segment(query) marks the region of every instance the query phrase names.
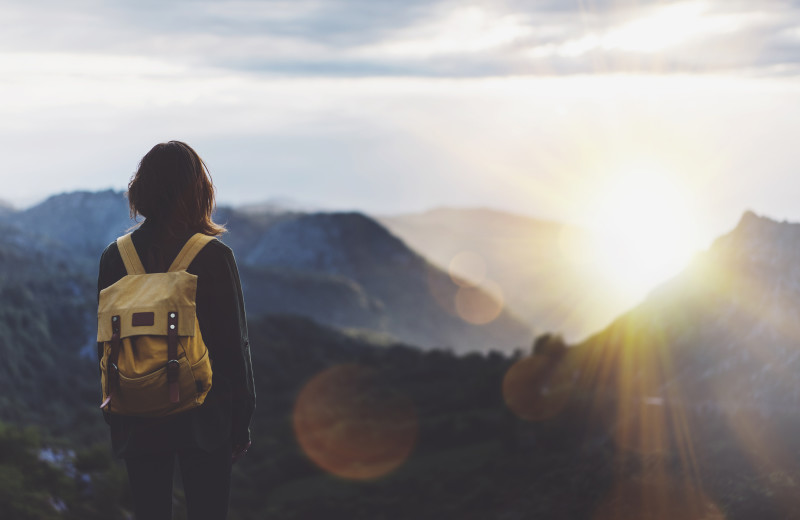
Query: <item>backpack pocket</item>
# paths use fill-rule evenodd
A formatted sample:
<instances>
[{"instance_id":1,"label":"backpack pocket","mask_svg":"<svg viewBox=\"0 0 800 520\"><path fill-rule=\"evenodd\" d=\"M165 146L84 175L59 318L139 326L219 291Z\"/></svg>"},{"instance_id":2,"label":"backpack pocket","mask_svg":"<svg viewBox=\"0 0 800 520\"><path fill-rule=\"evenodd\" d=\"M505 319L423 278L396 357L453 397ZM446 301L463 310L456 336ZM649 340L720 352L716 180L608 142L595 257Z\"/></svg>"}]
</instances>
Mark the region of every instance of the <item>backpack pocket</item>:
<instances>
[{"instance_id":1,"label":"backpack pocket","mask_svg":"<svg viewBox=\"0 0 800 520\"><path fill-rule=\"evenodd\" d=\"M119 379L119 388L114 394L111 401L110 412L125 415L157 417L166 415L191 408L197 405L197 390L192 373L192 368L185 356L177 359L179 367L180 403L170 403L169 388L167 381L167 370L165 366L149 374L131 379L120 374Z\"/></svg>"}]
</instances>

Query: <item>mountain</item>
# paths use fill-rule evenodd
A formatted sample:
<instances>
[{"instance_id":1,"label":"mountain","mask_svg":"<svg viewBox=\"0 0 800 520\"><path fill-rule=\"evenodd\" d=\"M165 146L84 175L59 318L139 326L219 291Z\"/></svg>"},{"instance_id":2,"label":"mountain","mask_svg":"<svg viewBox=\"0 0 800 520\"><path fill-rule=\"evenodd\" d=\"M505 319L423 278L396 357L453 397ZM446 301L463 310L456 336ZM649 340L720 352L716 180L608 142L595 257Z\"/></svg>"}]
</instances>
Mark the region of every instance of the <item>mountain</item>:
<instances>
[{"instance_id":1,"label":"mountain","mask_svg":"<svg viewBox=\"0 0 800 520\"><path fill-rule=\"evenodd\" d=\"M797 490L796 454L800 451L800 414L800 319L800 224L774 221L747 211L733 231L717 239L707 251L697 255L684 271L649 294L646 299L600 332L571 348L536 344L535 355L521 359L510 368L502 385L507 406L519 417L537 424L560 425L563 437L583 435L578 459L600 450L613 456L615 488L591 518L799 518L800 512Z\"/></svg>"},{"instance_id":2,"label":"mountain","mask_svg":"<svg viewBox=\"0 0 800 520\"><path fill-rule=\"evenodd\" d=\"M533 332L508 311L497 307L496 316L488 316L485 323L472 323L459 314L457 304L460 288L448 275L432 265L369 217L358 213L298 213L256 216L232 211L225 216L231 233L224 238L237 253L249 311L255 314L289 312L310 316L320 322L341 327L353 327L386 333L409 343L425 347L448 347L458 351L499 349L508 350L529 344ZM495 302L486 294L476 293L473 298L478 311L494 312Z\"/></svg>"},{"instance_id":3,"label":"mountain","mask_svg":"<svg viewBox=\"0 0 800 520\"><path fill-rule=\"evenodd\" d=\"M604 363L609 381L629 382L632 370L650 374L650 382L637 387L648 396L726 411L755 406L762 411L795 409L800 403L800 321L796 310L800 307L800 224L778 222L746 212L733 231L717 239L708 251L698 255L684 272L655 290L643 303L621 317L606 329L577 347Z\"/></svg>"},{"instance_id":4,"label":"mountain","mask_svg":"<svg viewBox=\"0 0 800 520\"><path fill-rule=\"evenodd\" d=\"M581 403L584 431L606 431L620 452L655 456L662 453L673 466L658 469L677 479L677 470L717 480L721 466L752 476L752 471L787 472L786 463L800 448L796 433L800 420L796 412L800 403L800 320L796 319L800 302L800 224L776 222L747 211L732 232L718 238L707 251L698 254L683 272L651 292L643 302L590 338L519 372L526 375L519 391L523 397L509 402L518 414L536 419L559 410L567 402ZM713 480L713 486L730 491L724 482ZM758 470L742 468L754 464Z\"/></svg>"},{"instance_id":5,"label":"mountain","mask_svg":"<svg viewBox=\"0 0 800 520\"><path fill-rule=\"evenodd\" d=\"M607 298L608 285L592 275L589 265L592 258L593 238L588 232L576 227L488 209L465 209L441 208L422 213L392 216L377 216L377 220L417 251L444 269L452 268L458 275L468 277L485 277L499 285L509 307L537 330L557 332L570 341L582 340L606 326L628 308Z\"/></svg>"},{"instance_id":6,"label":"mountain","mask_svg":"<svg viewBox=\"0 0 800 520\"><path fill-rule=\"evenodd\" d=\"M51 254L63 256L65 261L75 265L86 274L95 276L100 254L108 244L135 224L129 217L127 202L123 193L110 190L99 192L79 191L54 195L36 205L23 210L0 214L0 221L21 230L30 238L26 241L32 246L38 244L49 249Z\"/></svg>"},{"instance_id":7,"label":"mountain","mask_svg":"<svg viewBox=\"0 0 800 520\"><path fill-rule=\"evenodd\" d=\"M55 195L32 207L12 214L13 223L30 232L69 243L73 246L77 245L80 250L101 251L110 242L135 223L130 220L127 201L122 193L109 190L100 192L79 191Z\"/></svg>"},{"instance_id":8,"label":"mountain","mask_svg":"<svg viewBox=\"0 0 800 520\"><path fill-rule=\"evenodd\" d=\"M464 289L369 217L356 213L298 213L219 207L214 217L230 229L222 238L236 252L249 314L290 313L307 316L327 325L375 331L424 348L445 347L460 351L497 349L509 351L530 344L533 332L491 295L479 289ZM63 260L88 277L96 276L97 262L104 247L132 226L124 194L108 190L103 192L74 192L54 196L31 208L12 213L0 220L30 237L28 242L50 251L53 257Z\"/></svg>"},{"instance_id":9,"label":"mountain","mask_svg":"<svg viewBox=\"0 0 800 520\"><path fill-rule=\"evenodd\" d=\"M244 213L257 214L265 214L286 213L297 212L308 213L324 211L324 208L302 203L296 200L288 198L270 198L265 201L237 206L237 210Z\"/></svg>"}]
</instances>

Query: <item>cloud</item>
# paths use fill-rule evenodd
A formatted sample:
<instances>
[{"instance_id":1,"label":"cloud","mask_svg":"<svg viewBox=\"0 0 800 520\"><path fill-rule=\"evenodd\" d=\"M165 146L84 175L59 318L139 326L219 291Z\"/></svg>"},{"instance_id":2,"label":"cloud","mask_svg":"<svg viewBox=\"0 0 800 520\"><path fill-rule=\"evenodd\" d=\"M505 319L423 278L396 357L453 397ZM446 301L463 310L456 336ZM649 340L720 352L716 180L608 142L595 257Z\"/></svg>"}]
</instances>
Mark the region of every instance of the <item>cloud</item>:
<instances>
[{"instance_id":1,"label":"cloud","mask_svg":"<svg viewBox=\"0 0 800 520\"><path fill-rule=\"evenodd\" d=\"M774 75L794 70L800 60L800 2L770 0L684 0L679 2L599 0L488 1L418 0L234 0L230 1L114 2L87 0L72 2L16 2L4 2L0 31L0 51L39 53L85 53L143 57L193 66L267 75L319 76L427 76L478 77L503 75L558 74L742 72Z\"/></svg>"},{"instance_id":2,"label":"cloud","mask_svg":"<svg viewBox=\"0 0 800 520\"><path fill-rule=\"evenodd\" d=\"M576 221L571 212L575 190L591 178L614 174L630 155L644 155L680 174L708 180L696 190L706 198L718 232L737 219L745 206L785 218L800 219L791 188L800 152L791 140L798 132L800 89L795 81L800 47L800 2L761 0L700 1L580 0L380 1L376 0L196 1L3 0L0 15L0 146L4 197L25 205L57 191L124 187L138 160L155 142L177 138L192 143L210 164L225 202L255 202L280 195L323 207L391 211L419 210L441 204L489 206Z\"/></svg>"}]
</instances>

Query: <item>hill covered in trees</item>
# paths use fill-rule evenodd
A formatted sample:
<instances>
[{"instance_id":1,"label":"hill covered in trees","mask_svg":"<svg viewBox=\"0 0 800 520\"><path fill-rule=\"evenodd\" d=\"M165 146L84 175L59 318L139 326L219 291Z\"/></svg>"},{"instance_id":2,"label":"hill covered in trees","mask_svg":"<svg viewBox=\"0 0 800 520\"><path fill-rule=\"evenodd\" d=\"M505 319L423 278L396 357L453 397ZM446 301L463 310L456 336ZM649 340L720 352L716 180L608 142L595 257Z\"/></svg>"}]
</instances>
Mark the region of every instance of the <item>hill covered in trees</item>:
<instances>
[{"instance_id":1,"label":"hill covered in trees","mask_svg":"<svg viewBox=\"0 0 800 520\"><path fill-rule=\"evenodd\" d=\"M786 455L800 448L794 432L800 423L787 418L780 436L771 437L772 446L748 444L732 433L730 418L693 409L668 409L670 418L682 417L690 437L678 438L668 423L652 422L644 432L665 442L638 443L637 437L619 437L627 425L617 413L616 401L597 398L596 389L564 384L562 364L572 353L556 336L540 336L533 355L471 354L461 357L445 351L428 351L339 332L292 315L251 319L252 350L258 397L251 452L235 466L231 518L244 520L269 518L310 519L322 517L365 519L450 518L590 518L617 519L650 518L791 518L800 513L800 501L793 499L800 472ZM36 435L7 426L0 429L0 475L23 475L3 500L11 518L123 519L131 508L123 468L110 457L103 421L94 419L96 439L89 445L83 433L54 431L44 422ZM755 441L765 431L763 423L750 422ZM176 488L177 518L183 518L180 486Z\"/></svg>"}]
</instances>

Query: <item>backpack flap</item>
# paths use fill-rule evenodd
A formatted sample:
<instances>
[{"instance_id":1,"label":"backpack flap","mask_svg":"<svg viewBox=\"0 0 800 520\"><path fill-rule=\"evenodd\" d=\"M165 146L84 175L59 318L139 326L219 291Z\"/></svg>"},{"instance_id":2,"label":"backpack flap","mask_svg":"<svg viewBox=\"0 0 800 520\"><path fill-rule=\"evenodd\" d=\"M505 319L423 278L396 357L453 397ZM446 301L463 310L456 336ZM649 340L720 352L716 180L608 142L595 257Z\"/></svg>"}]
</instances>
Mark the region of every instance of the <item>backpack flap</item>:
<instances>
[{"instance_id":1,"label":"backpack flap","mask_svg":"<svg viewBox=\"0 0 800 520\"><path fill-rule=\"evenodd\" d=\"M113 335L112 324L112 316L120 316L120 338L141 335L166 335L168 330L168 314L175 311L178 317L177 330L179 336L193 336L195 332L195 300L197 281L197 276L185 271L158 273L142 275L128 275L100 292L98 311L98 325L97 342L110 341Z\"/></svg>"}]
</instances>

